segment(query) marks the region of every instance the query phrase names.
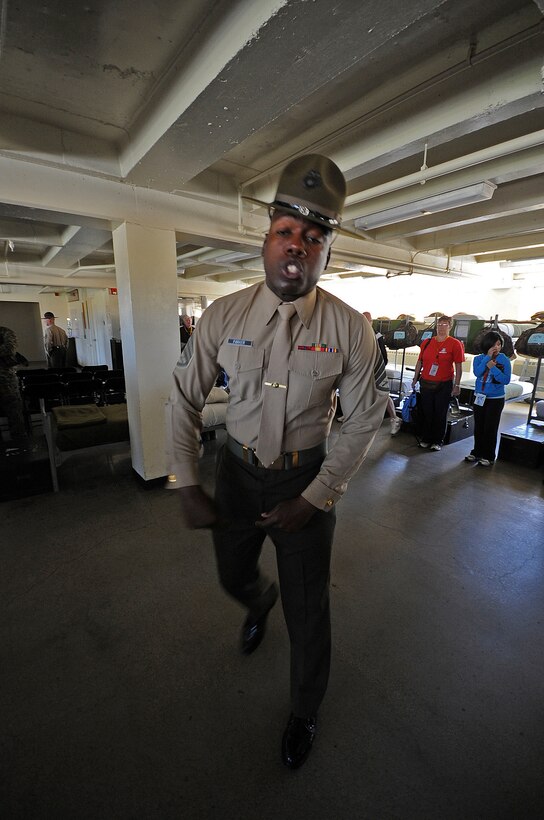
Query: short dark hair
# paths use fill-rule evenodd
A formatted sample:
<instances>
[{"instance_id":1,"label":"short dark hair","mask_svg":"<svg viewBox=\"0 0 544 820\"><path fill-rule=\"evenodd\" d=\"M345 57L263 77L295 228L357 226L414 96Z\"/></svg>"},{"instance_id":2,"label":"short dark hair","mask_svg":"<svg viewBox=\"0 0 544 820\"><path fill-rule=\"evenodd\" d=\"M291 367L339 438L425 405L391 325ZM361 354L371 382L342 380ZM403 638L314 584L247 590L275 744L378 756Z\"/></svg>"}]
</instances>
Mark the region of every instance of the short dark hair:
<instances>
[{"instance_id":1,"label":"short dark hair","mask_svg":"<svg viewBox=\"0 0 544 820\"><path fill-rule=\"evenodd\" d=\"M499 341L502 349L504 344L504 340L500 333L494 330L487 332L481 340L480 345L480 349L482 353L486 354L489 349L494 346L497 341Z\"/></svg>"}]
</instances>

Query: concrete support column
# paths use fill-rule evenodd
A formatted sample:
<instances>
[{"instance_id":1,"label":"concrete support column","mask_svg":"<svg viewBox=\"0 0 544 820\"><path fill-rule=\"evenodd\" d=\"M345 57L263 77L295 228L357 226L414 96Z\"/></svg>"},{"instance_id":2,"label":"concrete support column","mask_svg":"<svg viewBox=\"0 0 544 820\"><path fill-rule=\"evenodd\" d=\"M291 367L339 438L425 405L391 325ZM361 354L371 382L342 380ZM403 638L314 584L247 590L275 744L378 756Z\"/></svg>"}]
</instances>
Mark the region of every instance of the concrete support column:
<instances>
[{"instance_id":1,"label":"concrete support column","mask_svg":"<svg viewBox=\"0 0 544 820\"><path fill-rule=\"evenodd\" d=\"M144 227L130 223L124 223L113 231L113 238L118 294L133 468L143 479L150 480L167 474L165 454L165 417L164 406L170 392L172 371L179 357L179 324L177 306L177 282L175 232Z\"/></svg>"}]
</instances>

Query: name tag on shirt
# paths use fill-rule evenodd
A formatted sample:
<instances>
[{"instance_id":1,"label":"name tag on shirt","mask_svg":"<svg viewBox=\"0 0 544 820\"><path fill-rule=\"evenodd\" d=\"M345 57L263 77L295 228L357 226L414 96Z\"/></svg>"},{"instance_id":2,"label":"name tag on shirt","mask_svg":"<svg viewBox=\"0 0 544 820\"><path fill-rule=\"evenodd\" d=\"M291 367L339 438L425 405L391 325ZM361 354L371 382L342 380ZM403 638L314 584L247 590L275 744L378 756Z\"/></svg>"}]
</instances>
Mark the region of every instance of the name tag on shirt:
<instances>
[{"instance_id":1,"label":"name tag on shirt","mask_svg":"<svg viewBox=\"0 0 544 820\"><path fill-rule=\"evenodd\" d=\"M229 338L228 340L228 344L230 345L241 346L252 346L253 344L252 340L233 338Z\"/></svg>"},{"instance_id":2,"label":"name tag on shirt","mask_svg":"<svg viewBox=\"0 0 544 820\"><path fill-rule=\"evenodd\" d=\"M437 374L438 370L438 365L439 364L433 363L430 368L429 373L430 376L434 376Z\"/></svg>"},{"instance_id":3,"label":"name tag on shirt","mask_svg":"<svg viewBox=\"0 0 544 820\"><path fill-rule=\"evenodd\" d=\"M481 393L476 393L474 399L474 404L478 406L483 406L485 402L486 398L485 394Z\"/></svg>"}]
</instances>

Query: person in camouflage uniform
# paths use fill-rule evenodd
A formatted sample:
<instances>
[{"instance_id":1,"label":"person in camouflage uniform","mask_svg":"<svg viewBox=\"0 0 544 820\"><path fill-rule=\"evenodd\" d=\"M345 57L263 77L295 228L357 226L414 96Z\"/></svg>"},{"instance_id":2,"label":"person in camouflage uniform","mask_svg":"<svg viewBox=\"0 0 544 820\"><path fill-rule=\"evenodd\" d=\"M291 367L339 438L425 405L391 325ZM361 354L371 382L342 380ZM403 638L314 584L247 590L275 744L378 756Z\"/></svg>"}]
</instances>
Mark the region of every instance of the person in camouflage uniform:
<instances>
[{"instance_id":1,"label":"person in camouflage uniform","mask_svg":"<svg viewBox=\"0 0 544 820\"><path fill-rule=\"evenodd\" d=\"M12 440L26 440L27 434L24 417L22 401L15 369L15 357L17 346L17 339L15 333L9 328L0 326L0 414L6 415Z\"/></svg>"}]
</instances>

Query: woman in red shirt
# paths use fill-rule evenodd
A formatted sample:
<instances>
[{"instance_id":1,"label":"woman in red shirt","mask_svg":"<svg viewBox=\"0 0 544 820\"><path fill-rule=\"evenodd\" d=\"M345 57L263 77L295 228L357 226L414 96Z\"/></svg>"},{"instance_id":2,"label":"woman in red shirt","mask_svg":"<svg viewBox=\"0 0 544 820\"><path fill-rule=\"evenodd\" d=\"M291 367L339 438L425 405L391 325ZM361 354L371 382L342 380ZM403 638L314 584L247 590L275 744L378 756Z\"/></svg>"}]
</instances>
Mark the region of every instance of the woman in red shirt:
<instances>
[{"instance_id":1,"label":"woman in red shirt","mask_svg":"<svg viewBox=\"0 0 544 820\"><path fill-rule=\"evenodd\" d=\"M416 365L412 388L419 380L420 388L420 399L418 406L421 421L419 446L436 451L440 451L446 430L448 407L452 396L457 397L460 391L461 365L464 360L464 350L460 341L448 335L452 325L452 318L442 315L437 321L437 335L422 343L419 357Z\"/></svg>"}]
</instances>

